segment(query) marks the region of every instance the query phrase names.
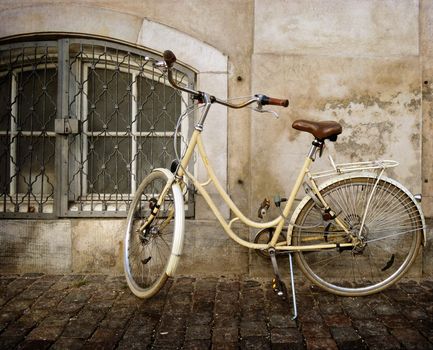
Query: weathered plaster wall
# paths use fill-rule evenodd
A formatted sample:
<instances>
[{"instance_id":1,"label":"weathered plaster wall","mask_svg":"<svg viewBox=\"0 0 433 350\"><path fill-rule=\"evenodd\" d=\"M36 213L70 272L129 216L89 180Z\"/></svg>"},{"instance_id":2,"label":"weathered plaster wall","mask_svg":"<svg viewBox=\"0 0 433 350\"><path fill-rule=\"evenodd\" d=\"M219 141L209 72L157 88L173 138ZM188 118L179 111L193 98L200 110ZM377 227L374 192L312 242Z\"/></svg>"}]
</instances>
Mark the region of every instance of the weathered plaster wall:
<instances>
[{"instance_id":1,"label":"weathered plaster wall","mask_svg":"<svg viewBox=\"0 0 433 350\"><path fill-rule=\"evenodd\" d=\"M420 192L423 182L426 196L431 196L431 189L428 185L430 147L425 137L424 168L425 179L421 180L421 121L428 125L425 112L422 120L422 112L430 107L421 108L421 73L428 74L432 32L431 1L384 1L370 0L355 2L339 0L329 1L297 1L243 0L227 2L220 6L209 0L199 2L187 1L180 4L173 0L156 2L131 0L123 2L90 0L71 3L64 1L5 1L0 4L0 11L7 13L0 29L2 36L13 34L18 21L22 32L63 30L104 35L142 44L158 30L146 24L154 22L169 26L180 33L210 44L228 57L228 74L203 78L215 93L227 93L231 97L250 94L258 91L290 98L292 107L281 112L281 119L277 122L266 116L251 114L248 110L229 112L227 122L222 124L215 114L214 124L209 125L207 132L210 139L218 134L217 128L227 128L227 146L222 148L217 142L210 150L215 157L217 168L226 180L232 196L241 208L254 214L263 196L287 191L290 187L295 165L304 153L307 137L299 135L290 128L291 122L297 118L335 119L343 124L346 130L335 147L340 161L373 158L395 158L403 164L394 174L414 192ZM158 49L172 46L177 42L170 36L166 42L160 36ZM218 89L218 79L227 79L227 90ZM217 158L218 149L229 156L221 161ZM205 59L197 51L194 63ZM68 16L60 16L66 7ZM220 170L225 167L228 177ZM49 11L50 16L42 16ZM180 52L180 60L185 52Z\"/></svg>"},{"instance_id":2,"label":"weathered plaster wall","mask_svg":"<svg viewBox=\"0 0 433 350\"><path fill-rule=\"evenodd\" d=\"M1 271L14 273L21 272L62 273L71 272L72 262L72 250L71 225L70 221L64 221L12 220L2 220L0 223L0 267Z\"/></svg>"},{"instance_id":3,"label":"weathered plaster wall","mask_svg":"<svg viewBox=\"0 0 433 350\"><path fill-rule=\"evenodd\" d=\"M278 96L289 96L292 106L281 113L281 119L275 122L270 118L252 118L252 168L258 173L252 179L252 204L260 202L264 196L271 196L275 193L287 193L294 181L294 172L308 149L307 143L311 137L290 129L290 124L297 119L335 120L343 124L343 133L335 144L328 147L338 162L383 159L394 159L400 162L401 166L388 174L403 182L413 192L421 192L421 80L421 71L419 47L419 1L381 1L369 0L360 2L342 1L256 1L254 47L252 66L252 90L266 91Z\"/></svg>"},{"instance_id":4,"label":"weathered plaster wall","mask_svg":"<svg viewBox=\"0 0 433 350\"><path fill-rule=\"evenodd\" d=\"M433 2L428 0L422 0L420 8L420 44L421 54L422 76L422 144L422 187L424 198L423 208L426 215L433 217L433 140L432 136L433 124Z\"/></svg>"},{"instance_id":5,"label":"weathered plaster wall","mask_svg":"<svg viewBox=\"0 0 433 350\"><path fill-rule=\"evenodd\" d=\"M329 150L340 162L365 159L390 158L398 160L402 165L391 173L415 192L423 191L425 215L433 216L433 143L431 136L433 121L433 2L429 0L306 0L241 0L218 2L213 1L141 0L79 0L72 3L67 0L1 0L0 5L0 37L28 32L63 31L102 35L144 45L157 50L172 48L181 60L197 70L199 87L221 96L236 97L258 92L291 99L291 106L286 109L278 109L281 119L275 120L271 115L259 114L247 109L236 111L222 109L210 119L205 135L209 142L208 151L231 196L241 209L255 216L262 197L288 193L300 161L306 153L311 137L291 130L291 123L298 118L340 121L345 129L337 144L329 145ZM209 221L202 221L187 231L184 272L222 273L230 267L234 273L264 273L261 262L224 236L218 225ZM62 246L69 246L72 252L64 268L75 266L74 271L87 271L97 267L101 271L121 271L119 246L122 236L122 220L72 220L65 232L69 235ZM210 218L209 212L198 197L198 218ZM100 249L99 260L95 261L92 250L101 241ZM20 230L21 226L8 223L7 233ZM426 262L431 250L424 254L424 266L429 266ZM210 248L208 256L203 256L203 248ZM205 263L219 258L220 264ZM235 261L241 262L235 269Z\"/></svg>"},{"instance_id":6,"label":"weathered plaster wall","mask_svg":"<svg viewBox=\"0 0 433 350\"><path fill-rule=\"evenodd\" d=\"M123 275L123 250L124 220L112 219L67 219L65 220L2 220L0 227L0 271L11 273L22 273L29 272L66 274L97 273ZM183 255L176 273L183 274L198 274L219 276L223 274L230 275L249 274L249 250L233 243L225 234L219 234L219 224L213 220L195 220L186 222L186 233ZM248 235L248 231L239 226L240 235L245 239Z\"/></svg>"},{"instance_id":7,"label":"weathered plaster wall","mask_svg":"<svg viewBox=\"0 0 433 350\"><path fill-rule=\"evenodd\" d=\"M371 0L357 1L335 0L330 1L312 0L293 0L289 1L255 0L255 11L256 21L254 41L255 52L283 55L308 55L355 56L370 57L418 54L418 0Z\"/></svg>"}]
</instances>

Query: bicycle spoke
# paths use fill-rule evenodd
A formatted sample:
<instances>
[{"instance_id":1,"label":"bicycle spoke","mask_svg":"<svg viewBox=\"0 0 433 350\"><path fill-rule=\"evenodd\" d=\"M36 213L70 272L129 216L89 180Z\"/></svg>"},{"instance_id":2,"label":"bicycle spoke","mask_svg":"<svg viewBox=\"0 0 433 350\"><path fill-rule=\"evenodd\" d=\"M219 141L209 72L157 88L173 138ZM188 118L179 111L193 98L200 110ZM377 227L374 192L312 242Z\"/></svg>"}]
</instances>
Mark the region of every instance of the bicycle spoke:
<instances>
[{"instance_id":1,"label":"bicycle spoke","mask_svg":"<svg viewBox=\"0 0 433 350\"><path fill-rule=\"evenodd\" d=\"M320 251L300 252L297 256L298 263L306 275L313 281L329 291L344 295L352 295L369 294L386 286L397 280L413 261L420 243L420 234L423 230L418 209L414 203L405 192L391 183L372 177L365 177L353 178L348 177L324 189L322 195L327 203L337 215L339 219L346 223L348 228L359 241L351 250L345 249L326 250L326 255ZM312 226L319 223L323 220L314 207L314 203L310 201L300 213L294 227L294 243L302 246L324 242L330 242L340 243L346 241L346 236L340 229L334 230L335 222L328 228L325 223L319 226L317 230L305 230L301 226ZM365 215L364 225L361 233L361 224ZM370 202L368 212L365 212L368 202ZM348 285L353 287L344 287Z\"/></svg>"},{"instance_id":2,"label":"bicycle spoke","mask_svg":"<svg viewBox=\"0 0 433 350\"><path fill-rule=\"evenodd\" d=\"M389 238L398 236L403 235L410 233L417 232L421 229L420 228L416 228L416 229L409 230L402 232L401 232L394 234L388 235L383 237L375 238L377 239L368 240L367 243L376 242L382 240L388 239ZM383 232L385 232L384 230Z\"/></svg>"}]
</instances>

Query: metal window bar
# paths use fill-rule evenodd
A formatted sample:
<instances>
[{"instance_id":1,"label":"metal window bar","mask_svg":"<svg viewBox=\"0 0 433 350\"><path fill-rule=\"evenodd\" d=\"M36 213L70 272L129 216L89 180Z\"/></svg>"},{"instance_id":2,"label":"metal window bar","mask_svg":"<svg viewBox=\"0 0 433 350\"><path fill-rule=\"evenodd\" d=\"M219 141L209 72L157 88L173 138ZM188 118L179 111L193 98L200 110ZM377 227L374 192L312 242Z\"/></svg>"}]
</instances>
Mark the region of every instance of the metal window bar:
<instances>
[{"instance_id":1,"label":"metal window bar","mask_svg":"<svg viewBox=\"0 0 433 350\"><path fill-rule=\"evenodd\" d=\"M55 53L56 42L36 42L38 43L9 45L0 48L0 112L1 116L0 129L0 214L7 216L33 217L42 214L50 215L53 211L55 180L53 175L54 167L54 144L55 136L53 128L55 113L57 61Z\"/></svg>"},{"instance_id":2,"label":"metal window bar","mask_svg":"<svg viewBox=\"0 0 433 350\"><path fill-rule=\"evenodd\" d=\"M173 156L173 139L176 117L189 106L188 98L171 89L163 73L154 68L149 59L159 59L157 55L134 47L102 40L77 38L62 38L56 41L10 44L0 46L0 199L0 217L74 217L93 216L98 217L125 216L136 188L144 176L155 167L169 166ZM195 78L194 72L180 66L176 76L180 84L193 86ZM80 128L62 132L54 129L55 119L80 121ZM187 136L192 132L192 119L182 122L180 140L176 146L181 151L185 149ZM194 212L193 194L187 194L187 215L192 216Z\"/></svg>"}]
</instances>

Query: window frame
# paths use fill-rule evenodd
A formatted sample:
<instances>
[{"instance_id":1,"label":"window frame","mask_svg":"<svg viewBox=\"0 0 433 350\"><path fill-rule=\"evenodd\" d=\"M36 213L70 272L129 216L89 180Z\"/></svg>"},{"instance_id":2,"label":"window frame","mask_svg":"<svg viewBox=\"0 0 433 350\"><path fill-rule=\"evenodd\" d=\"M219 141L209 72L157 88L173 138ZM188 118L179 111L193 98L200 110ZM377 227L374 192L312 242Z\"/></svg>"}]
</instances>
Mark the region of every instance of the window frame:
<instances>
[{"instance_id":1,"label":"window frame","mask_svg":"<svg viewBox=\"0 0 433 350\"><path fill-rule=\"evenodd\" d=\"M25 49L31 47L39 47L56 48L57 62L49 64L51 68L42 67L46 69L57 68L57 114L55 119L62 119L66 118L82 120L88 115L88 109L87 90L83 95L82 101L77 101L75 108L79 111L74 117L68 109L70 101L71 83L69 75L71 69L75 69L82 84L82 89L88 89L88 71L90 63L78 60L74 63L75 67L70 63L70 54L69 49L71 45L105 45L110 49L121 50L131 55L146 56L157 60L162 58L157 54L147 49L134 46L121 42L84 37L66 37L58 38L54 41L40 41L36 38L22 43L0 44L1 50ZM70 135L65 135L50 131L44 131L45 137L55 137L54 167L56 182L52 199L52 212L0 211L0 218L19 218L44 219L66 217L125 217L130 204L125 204L123 210L111 210L102 206L100 210L90 210L74 207L76 203L70 203L68 188L71 164L68 156L71 151L69 141ZM130 113L131 121L131 135L122 136L130 139L130 149L131 155L136 154L138 138L144 134L148 137L150 133L137 130L138 87L137 76L141 74L137 68L133 72L132 66L127 68L120 67L120 71L131 74L132 84ZM134 193L142 179L137 179L137 160L131 162L130 177L130 192L120 194L127 197L130 203ZM1 131L0 135L10 138L17 133L15 116L18 112L18 103L13 103L10 113L11 125L9 131ZM186 77L186 83L187 87L193 87L196 82L196 72L187 67L177 64L176 69ZM14 69L11 79L11 102L17 97L18 91L16 70L22 71L22 67ZM181 123L182 134L186 139L191 135L193 127L191 118L185 118ZM188 216L194 216L194 192L192 188L187 197L186 210ZM12 153L16 154L16 139L10 147L9 156L9 174L13 176L12 165ZM5 194L8 208L13 205L7 196L12 195L12 187L16 189L18 185L15 178L9 185L10 194ZM174 137L174 131L155 132L151 137ZM188 102L188 106L181 102L181 113L192 103L186 93L181 93L181 99ZM85 129L87 123L83 123L81 133L87 144L86 139L91 132ZM103 68L117 68L113 62L104 61ZM181 153L185 150L186 146L184 142L180 141ZM145 71L144 77L153 79L152 75ZM87 149L82 151L86 158L89 154ZM163 83L169 87L168 81L165 77ZM190 171L194 171L196 166L192 165ZM31 65L23 69L32 70ZM109 132L102 137L110 137ZM36 131L28 131L29 135ZM85 178L83 184L88 184ZM11 123L15 122L15 129ZM3 74L9 74L8 70Z\"/></svg>"},{"instance_id":2,"label":"window frame","mask_svg":"<svg viewBox=\"0 0 433 350\"><path fill-rule=\"evenodd\" d=\"M122 135L120 137L130 138L131 146L131 154L137 154L138 137L156 138L161 137L169 138L174 137L174 130L156 131L151 134L147 131L138 131L137 127L138 123L137 118L133 117L138 115L138 84L137 77L140 76L153 80L151 74L145 70L141 75L137 67L135 70L120 67L119 72L130 74L132 83L131 100L131 109L130 116L133 120L131 123L131 137ZM88 121L85 117L89 115L89 103L88 98L89 86L88 82L90 63L77 61L77 64L81 66L78 70L81 72L77 74L83 83L83 91L82 108L77 116L80 121L83 147L82 153L89 155L88 146L88 138L93 136L104 137L115 137L119 136L117 131L88 131ZM131 187L129 192L118 193L121 196L132 196L135 192L140 182L137 176L137 160L135 157L131 163L130 181ZM89 196L87 180L89 172L89 163L85 162L83 171L82 190L84 196ZM190 135L191 123L185 118L181 123L181 132L178 132L177 136ZM95 69L101 68L115 71L117 67L113 64L100 64L95 65ZM107 192L100 192L92 196L106 195L110 197L114 193ZM183 154L186 149L185 143L180 142L180 153ZM189 98L187 93L181 91L181 98L186 101ZM186 112L185 104L181 103L181 109L180 114ZM171 86L166 78L162 84L170 88ZM77 211L76 206L70 206L70 211Z\"/></svg>"}]
</instances>

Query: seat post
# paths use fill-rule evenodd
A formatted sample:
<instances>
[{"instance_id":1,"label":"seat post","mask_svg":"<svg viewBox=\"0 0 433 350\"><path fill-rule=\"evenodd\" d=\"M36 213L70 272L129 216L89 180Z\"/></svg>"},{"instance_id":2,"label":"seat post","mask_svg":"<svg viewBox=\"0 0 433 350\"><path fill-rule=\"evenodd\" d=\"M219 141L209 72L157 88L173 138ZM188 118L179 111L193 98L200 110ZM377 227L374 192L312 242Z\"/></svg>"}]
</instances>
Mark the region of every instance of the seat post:
<instances>
[{"instance_id":1,"label":"seat post","mask_svg":"<svg viewBox=\"0 0 433 350\"><path fill-rule=\"evenodd\" d=\"M312 143L312 145L308 154L308 156L313 162L315 159L315 155L317 151L317 150L321 150L323 149L324 141L316 138Z\"/></svg>"}]
</instances>

